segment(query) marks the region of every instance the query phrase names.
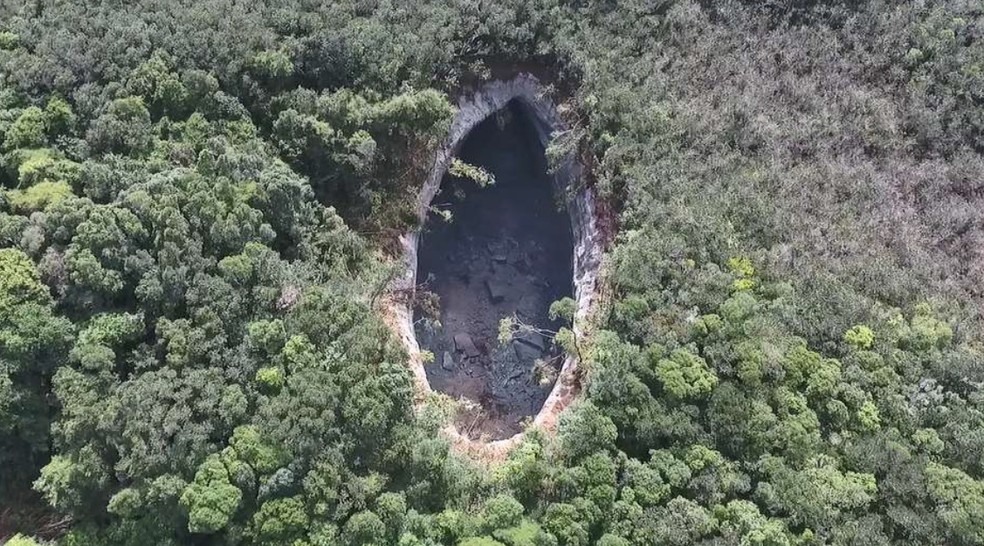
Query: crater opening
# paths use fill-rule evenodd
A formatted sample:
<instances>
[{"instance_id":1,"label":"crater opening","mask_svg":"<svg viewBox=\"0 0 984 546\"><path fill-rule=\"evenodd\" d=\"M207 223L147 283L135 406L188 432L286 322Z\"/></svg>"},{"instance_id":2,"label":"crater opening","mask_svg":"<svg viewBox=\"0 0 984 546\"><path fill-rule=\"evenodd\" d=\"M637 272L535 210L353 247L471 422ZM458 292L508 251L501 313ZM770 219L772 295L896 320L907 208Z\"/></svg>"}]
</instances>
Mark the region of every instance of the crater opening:
<instances>
[{"instance_id":1,"label":"crater opening","mask_svg":"<svg viewBox=\"0 0 984 546\"><path fill-rule=\"evenodd\" d=\"M420 292L436 295L436 308L418 305L414 319L416 337L421 348L431 351L435 359L423 366L431 388L463 401L455 427L468 438L503 439L518 433L543 406L563 365L563 354L553 345L550 333L563 325L549 319L548 312L551 302L573 295L574 240L570 216L562 209L566 199L548 172L544 143L534 115L516 98L469 131L457 157L494 175L494 184L483 186L445 172L418 243L417 269L418 301L430 302ZM500 320L510 317L544 332L527 331L502 344L499 339Z\"/></svg>"},{"instance_id":2,"label":"crater opening","mask_svg":"<svg viewBox=\"0 0 984 546\"><path fill-rule=\"evenodd\" d=\"M416 388L418 408L424 407L434 389L467 399L473 405L443 430L456 449L487 461L500 460L520 441L526 424L546 432L555 430L560 414L575 399L580 386L577 355L555 352L548 339L531 338L499 345L498 320L513 313L529 324L552 330L547 314L550 302L573 293L576 306L572 328L577 354L594 300L604 244L612 235L608 216L598 215L593 189L582 181L582 168L574 153L563 153L548 174L544 150L552 138L568 128L560 111L535 76L521 72L511 79L488 81L458 97L458 110L418 196L417 213L421 227L404 232L399 239L403 250L401 274L392 279L382 314L406 347ZM447 173L455 157L490 170L497 178L495 185L483 188L449 179ZM439 295L444 312L440 328L425 330L415 308L432 292ZM451 210L451 223L434 218L431 211ZM538 353L545 366L529 366ZM430 352L435 358L430 363L423 357Z\"/></svg>"}]
</instances>

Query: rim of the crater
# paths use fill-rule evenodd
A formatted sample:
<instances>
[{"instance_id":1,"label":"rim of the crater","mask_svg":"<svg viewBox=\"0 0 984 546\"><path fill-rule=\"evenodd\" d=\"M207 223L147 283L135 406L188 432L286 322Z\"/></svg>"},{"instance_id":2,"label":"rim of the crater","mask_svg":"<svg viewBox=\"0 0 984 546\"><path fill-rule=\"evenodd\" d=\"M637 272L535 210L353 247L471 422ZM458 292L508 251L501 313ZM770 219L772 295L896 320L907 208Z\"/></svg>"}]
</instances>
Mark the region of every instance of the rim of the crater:
<instances>
[{"instance_id":1,"label":"rim of the crater","mask_svg":"<svg viewBox=\"0 0 984 546\"><path fill-rule=\"evenodd\" d=\"M402 253L402 273L391 285L394 294L408 294L415 290L419 236L430 206L451 161L473 129L483 121L516 101L534 125L541 145L545 148L554 134L568 129L554 104L537 78L523 72L511 79L490 81L459 97L458 108L447 137L437 152L433 166L420 192L417 205L418 227L402 234L400 238ZM583 182L583 168L572 153L562 159L558 167L550 176L555 194L563 196L573 235L573 276L574 294L577 307L573 330L580 337L594 302L603 245L599 230L594 190ZM547 399L532 421L532 427L549 432L554 431L560 414L576 397L580 389L577 356L567 355ZM394 328L410 355L409 363L418 392L418 402L423 402L432 391L427 377L413 325L412 298L391 298L389 324ZM473 440L460 434L451 423L445 429L455 446L465 452L481 451L484 455L501 456L522 439L524 431L507 438L493 441Z\"/></svg>"}]
</instances>

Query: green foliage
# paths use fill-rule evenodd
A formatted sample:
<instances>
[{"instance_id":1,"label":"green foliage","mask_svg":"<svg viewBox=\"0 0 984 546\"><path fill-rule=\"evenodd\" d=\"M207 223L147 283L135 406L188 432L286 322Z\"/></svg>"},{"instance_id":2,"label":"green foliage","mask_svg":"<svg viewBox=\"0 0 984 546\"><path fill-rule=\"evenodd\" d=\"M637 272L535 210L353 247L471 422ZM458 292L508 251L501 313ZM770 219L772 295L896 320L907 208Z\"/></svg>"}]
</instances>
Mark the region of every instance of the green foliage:
<instances>
[{"instance_id":1,"label":"green foliage","mask_svg":"<svg viewBox=\"0 0 984 546\"><path fill-rule=\"evenodd\" d=\"M578 512L577 507L568 503L549 503L543 518L543 524L546 530L557 537L559 543L572 546L586 546L589 542L589 531L586 523Z\"/></svg>"},{"instance_id":2,"label":"green foliage","mask_svg":"<svg viewBox=\"0 0 984 546\"><path fill-rule=\"evenodd\" d=\"M750 259L744 256L737 256L729 259L726 264L729 270L737 277L732 286L737 291L750 290L755 287L756 283L754 279L755 269Z\"/></svg>"},{"instance_id":3,"label":"green foliage","mask_svg":"<svg viewBox=\"0 0 984 546\"><path fill-rule=\"evenodd\" d=\"M0 423L0 510L24 536L36 534L32 513L72 522L63 545L195 544L502 544L508 546L730 544L982 544L984 450L979 291L984 131L981 15L974 3L721 2L605 3L525 2L417 2L410 10L384 3L254 3L243 9L205 0L198 3L55 3L39 9L0 9ZM393 236L416 222L417 190L449 128L458 94L520 69L537 71L570 130L555 132L547 151L549 168L574 155L597 197L598 228L611 239L586 333L560 329L554 342L580 360L580 398L560 418L557 436L532 432L492 470L453 454L432 409L414 414L415 394L405 355L374 309ZM492 183L489 171L453 160L453 174ZM551 306L550 317L571 323L577 306L568 298Z\"/></svg>"},{"instance_id":4,"label":"green foliage","mask_svg":"<svg viewBox=\"0 0 984 546\"><path fill-rule=\"evenodd\" d=\"M447 172L456 177L473 181L481 187L484 187L495 183L494 175L481 167L469 164L457 158L453 158Z\"/></svg>"},{"instance_id":5,"label":"green foliage","mask_svg":"<svg viewBox=\"0 0 984 546\"><path fill-rule=\"evenodd\" d=\"M557 542L556 538L552 535L548 533L539 525L529 520L525 520L517 526L499 530L494 532L494 538L509 546L551 546Z\"/></svg>"},{"instance_id":6,"label":"green foliage","mask_svg":"<svg viewBox=\"0 0 984 546\"><path fill-rule=\"evenodd\" d=\"M938 433L934 429L918 429L913 435L912 441L916 447L931 454L937 454L942 452L945 446Z\"/></svg>"},{"instance_id":7,"label":"green foliage","mask_svg":"<svg viewBox=\"0 0 984 546\"><path fill-rule=\"evenodd\" d=\"M76 128L77 122L77 117L69 103L61 97L56 96L50 99L46 105L44 110L46 131L50 137L55 137L61 135L68 135Z\"/></svg>"},{"instance_id":8,"label":"green foliage","mask_svg":"<svg viewBox=\"0 0 984 546\"><path fill-rule=\"evenodd\" d=\"M926 482L930 496L936 504L937 513L946 525L949 534L959 541L970 543L981 543L984 539L984 528L981 524L984 519L984 483L973 479L962 471L931 462L925 468Z\"/></svg>"},{"instance_id":9,"label":"green foliage","mask_svg":"<svg viewBox=\"0 0 984 546\"><path fill-rule=\"evenodd\" d=\"M750 259L746 256L736 256L728 259L727 264L726 265L731 272L740 277L752 277L755 273L755 269Z\"/></svg>"},{"instance_id":10,"label":"green foliage","mask_svg":"<svg viewBox=\"0 0 984 546\"><path fill-rule=\"evenodd\" d=\"M111 497L107 506L107 512L125 518L132 518L137 515L143 504L139 491L132 488L126 488L121 490Z\"/></svg>"},{"instance_id":11,"label":"green foliage","mask_svg":"<svg viewBox=\"0 0 984 546\"><path fill-rule=\"evenodd\" d=\"M483 508L482 517L485 526L490 530L506 529L514 526L520 523L524 510L522 504L512 497L507 495L498 495L487 500Z\"/></svg>"},{"instance_id":12,"label":"green foliage","mask_svg":"<svg viewBox=\"0 0 984 546\"><path fill-rule=\"evenodd\" d=\"M844 341L856 349L865 350L870 349L875 339L873 331L868 327L864 325L858 325L853 327L844 334Z\"/></svg>"},{"instance_id":13,"label":"green foliage","mask_svg":"<svg viewBox=\"0 0 984 546\"><path fill-rule=\"evenodd\" d=\"M142 155L150 151L153 141L150 115L141 97L127 97L115 100L107 105L105 112L92 122L86 138L95 153L112 153Z\"/></svg>"},{"instance_id":14,"label":"green foliage","mask_svg":"<svg viewBox=\"0 0 984 546\"><path fill-rule=\"evenodd\" d=\"M566 413L562 416L558 434L567 456L575 460L599 451L604 451L609 449L613 446L617 436L617 426L598 408L589 401L578 405L576 409Z\"/></svg>"},{"instance_id":15,"label":"green foliage","mask_svg":"<svg viewBox=\"0 0 984 546\"><path fill-rule=\"evenodd\" d=\"M46 141L45 132L45 116L44 111L36 106L32 106L23 110L7 131L3 143L3 149L12 150L20 148L38 148L43 147Z\"/></svg>"},{"instance_id":16,"label":"green foliage","mask_svg":"<svg viewBox=\"0 0 984 546\"><path fill-rule=\"evenodd\" d=\"M93 448L86 447L71 456L56 455L42 468L34 486L45 498L50 505L62 511L83 513L89 502L100 496L101 490L109 484L109 470Z\"/></svg>"},{"instance_id":17,"label":"green foliage","mask_svg":"<svg viewBox=\"0 0 984 546\"><path fill-rule=\"evenodd\" d=\"M569 323L573 322L577 309L577 302L572 298L567 297L554 302L550 305L548 314L551 320L563 319L565 321Z\"/></svg>"},{"instance_id":18,"label":"green foliage","mask_svg":"<svg viewBox=\"0 0 984 546\"><path fill-rule=\"evenodd\" d=\"M705 509L693 501L680 497L675 497L668 502L665 507L656 511L652 529L656 543L682 546L686 544L692 544L711 534L717 523Z\"/></svg>"},{"instance_id":19,"label":"green foliage","mask_svg":"<svg viewBox=\"0 0 984 546\"><path fill-rule=\"evenodd\" d=\"M268 367L257 370L256 376L256 380L261 386L265 390L269 392L275 392L280 390L285 384L285 380L282 369L275 367Z\"/></svg>"},{"instance_id":20,"label":"green foliage","mask_svg":"<svg viewBox=\"0 0 984 546\"><path fill-rule=\"evenodd\" d=\"M631 543L626 539L615 535L609 534L605 534L597 542L598 546L630 546Z\"/></svg>"},{"instance_id":21,"label":"green foliage","mask_svg":"<svg viewBox=\"0 0 984 546\"><path fill-rule=\"evenodd\" d=\"M130 94L142 97L143 102L147 103L159 114L169 114L173 116L178 116L185 110L188 97L188 92L184 84L177 75L171 71L168 56L159 50L149 59L140 64L130 75L126 82L126 87ZM137 104L134 103L128 106L129 111L124 114L121 106L118 114L121 118L129 117L140 118L142 114Z\"/></svg>"},{"instance_id":22,"label":"green foliage","mask_svg":"<svg viewBox=\"0 0 984 546\"><path fill-rule=\"evenodd\" d=\"M13 211L22 214L28 214L46 209L51 206L59 203L74 196L71 187L67 182L61 181L56 182L45 180L22 190L9 190L6 194L7 201Z\"/></svg>"},{"instance_id":23,"label":"green foliage","mask_svg":"<svg viewBox=\"0 0 984 546\"><path fill-rule=\"evenodd\" d=\"M79 363L81 368L93 371L111 371L117 363L117 348L135 340L143 331L143 323L139 316L120 314L104 314L94 317L85 329L81 331L70 354L71 358Z\"/></svg>"},{"instance_id":24,"label":"green foliage","mask_svg":"<svg viewBox=\"0 0 984 546\"><path fill-rule=\"evenodd\" d=\"M35 540L33 538L27 537L21 534L17 534L10 538L4 543L8 546L39 546L39 543Z\"/></svg>"},{"instance_id":25,"label":"green foliage","mask_svg":"<svg viewBox=\"0 0 984 546\"><path fill-rule=\"evenodd\" d=\"M0 309L6 310L15 305L29 302L42 303L48 301L50 297L44 286L40 283L38 272L35 265L25 253L19 250L11 248L0 249Z\"/></svg>"},{"instance_id":26,"label":"green foliage","mask_svg":"<svg viewBox=\"0 0 984 546\"><path fill-rule=\"evenodd\" d=\"M236 428L230 441L230 446L235 452L238 458L249 465L257 472L263 474L269 474L279 467L283 460L283 452L269 443L263 438L260 431L256 426L245 425Z\"/></svg>"},{"instance_id":27,"label":"green foliage","mask_svg":"<svg viewBox=\"0 0 984 546\"><path fill-rule=\"evenodd\" d=\"M490 537L471 537L458 542L458 546L505 546L504 544Z\"/></svg>"},{"instance_id":28,"label":"green foliage","mask_svg":"<svg viewBox=\"0 0 984 546\"><path fill-rule=\"evenodd\" d=\"M401 493L397 493L387 492L380 495L376 501L376 512L386 527L389 538L397 538L401 533L404 526L407 514L407 503L405 494Z\"/></svg>"},{"instance_id":29,"label":"green foliage","mask_svg":"<svg viewBox=\"0 0 984 546\"><path fill-rule=\"evenodd\" d=\"M369 511L365 511L356 514L351 517L346 524L343 530L343 540L345 544L355 545L364 544L383 544L386 539L386 527L383 521L375 514Z\"/></svg>"},{"instance_id":30,"label":"green foliage","mask_svg":"<svg viewBox=\"0 0 984 546\"><path fill-rule=\"evenodd\" d=\"M579 350L577 337L573 330L565 327L558 330L554 337L554 343L568 354L575 355L579 355Z\"/></svg>"},{"instance_id":31,"label":"green foliage","mask_svg":"<svg viewBox=\"0 0 984 546\"><path fill-rule=\"evenodd\" d=\"M668 358L660 359L656 365L655 373L668 393L678 398L690 398L699 396L710 392L718 382L718 378L701 357L683 349L677 349Z\"/></svg>"},{"instance_id":32,"label":"green foliage","mask_svg":"<svg viewBox=\"0 0 984 546\"><path fill-rule=\"evenodd\" d=\"M276 82L284 80L288 78L292 75L294 67L291 59L284 51L276 50L269 50L257 53L251 60L251 69L258 75L268 80Z\"/></svg>"},{"instance_id":33,"label":"green foliage","mask_svg":"<svg viewBox=\"0 0 984 546\"><path fill-rule=\"evenodd\" d=\"M0 480L0 494L14 496L17 489L28 485L37 475L38 470L47 460L46 455L50 440L49 416L53 410L44 382L58 364L66 357L72 334L71 325L66 319L53 315L53 303L48 288L41 283L38 269L28 255L18 249L4 248L0 250L0 447L0 462L8 471L9 480Z\"/></svg>"},{"instance_id":34,"label":"green foliage","mask_svg":"<svg viewBox=\"0 0 984 546\"><path fill-rule=\"evenodd\" d=\"M791 521L813 529L827 530L848 511L865 509L874 499L877 487L874 475L852 472L841 472L828 460L821 457L812 461L804 471L796 472L777 459L763 461L771 482L762 484L756 492L769 508L786 511L792 516Z\"/></svg>"},{"instance_id":35,"label":"green foliage","mask_svg":"<svg viewBox=\"0 0 984 546\"><path fill-rule=\"evenodd\" d=\"M79 166L74 162L59 157L56 151L46 148L26 150L18 150L12 163L17 165L17 177L18 185L23 189L42 182L64 184L75 182L78 177Z\"/></svg>"},{"instance_id":36,"label":"green foliage","mask_svg":"<svg viewBox=\"0 0 984 546\"><path fill-rule=\"evenodd\" d=\"M763 515L755 504L744 500L731 501L726 505L714 507L714 515L721 529L721 534L741 544L768 546L789 546L797 542L781 520L770 519Z\"/></svg>"},{"instance_id":37,"label":"green foliage","mask_svg":"<svg viewBox=\"0 0 984 546\"><path fill-rule=\"evenodd\" d=\"M949 325L935 317L928 305L921 304L916 307L915 313L911 320L909 327L903 336L902 342L915 350L927 350L944 347L952 341L953 333L952 329Z\"/></svg>"},{"instance_id":38,"label":"green foliage","mask_svg":"<svg viewBox=\"0 0 984 546\"><path fill-rule=\"evenodd\" d=\"M193 533L214 533L226 527L240 505L243 495L241 490L230 483L230 474L218 456L212 455L197 470L194 481L185 488L180 498L181 505L188 512L188 530Z\"/></svg>"},{"instance_id":39,"label":"green foliage","mask_svg":"<svg viewBox=\"0 0 984 546\"><path fill-rule=\"evenodd\" d=\"M286 342L285 335L284 325L282 320L277 319L268 321L264 320L252 322L248 324L248 338L252 345L262 349L272 355L280 352Z\"/></svg>"},{"instance_id":40,"label":"green foliage","mask_svg":"<svg viewBox=\"0 0 984 546\"><path fill-rule=\"evenodd\" d=\"M880 424L879 412L877 406L871 401L865 401L858 411L858 419L861 425L862 429L869 430L875 430L879 428Z\"/></svg>"},{"instance_id":41,"label":"green foliage","mask_svg":"<svg viewBox=\"0 0 984 546\"><path fill-rule=\"evenodd\" d=\"M302 500L296 497L276 499L263 503L253 519L256 541L261 544L289 544L295 539L303 536L309 525L309 521Z\"/></svg>"},{"instance_id":42,"label":"green foliage","mask_svg":"<svg viewBox=\"0 0 984 546\"><path fill-rule=\"evenodd\" d=\"M17 34L7 31L0 31L0 50L13 50L19 46L19 37Z\"/></svg>"},{"instance_id":43,"label":"green foliage","mask_svg":"<svg viewBox=\"0 0 984 546\"><path fill-rule=\"evenodd\" d=\"M507 461L495 469L494 477L496 481L503 482L508 485L519 501L532 501L538 494L541 483L547 476L549 465L544 457L542 445L538 438L526 438L516 449L512 450Z\"/></svg>"}]
</instances>

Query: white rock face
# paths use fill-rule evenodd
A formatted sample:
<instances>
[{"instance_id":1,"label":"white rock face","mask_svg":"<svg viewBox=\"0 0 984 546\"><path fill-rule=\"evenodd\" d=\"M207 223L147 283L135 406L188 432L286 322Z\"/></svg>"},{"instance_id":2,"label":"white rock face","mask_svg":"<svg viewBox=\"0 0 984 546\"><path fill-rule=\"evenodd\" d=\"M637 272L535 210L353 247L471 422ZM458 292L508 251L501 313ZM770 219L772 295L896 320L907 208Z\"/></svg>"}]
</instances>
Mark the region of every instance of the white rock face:
<instances>
[{"instance_id":1,"label":"white rock face","mask_svg":"<svg viewBox=\"0 0 984 546\"><path fill-rule=\"evenodd\" d=\"M489 82L470 95L460 97L457 112L447 138L437 153L432 169L420 192L417 207L419 225L423 225L431 203L452 160L473 128L513 100L517 100L532 120L542 146L547 147L553 134L567 129L556 108L536 78L528 74L521 74L510 80ZM573 283L577 308L574 330L578 336L592 306L603 248L601 235L598 229L593 190L583 183L581 166L573 155L563 159L552 179L557 195L564 195L570 219L574 241ZM567 356L557 380L543 407L534 419L534 426L549 430L554 430L558 415L577 394L577 358ZM411 365L419 393L424 396L432 391L419 356L420 349L414 333L412 303L394 302L390 309L395 327L411 356ZM403 249L403 273L393 283L393 290L406 293L416 286L417 256L420 230L413 230L400 236ZM467 439L451 427L446 431L458 446L471 451L480 450L486 455L502 455L521 439L522 434L498 441L483 443Z\"/></svg>"}]
</instances>

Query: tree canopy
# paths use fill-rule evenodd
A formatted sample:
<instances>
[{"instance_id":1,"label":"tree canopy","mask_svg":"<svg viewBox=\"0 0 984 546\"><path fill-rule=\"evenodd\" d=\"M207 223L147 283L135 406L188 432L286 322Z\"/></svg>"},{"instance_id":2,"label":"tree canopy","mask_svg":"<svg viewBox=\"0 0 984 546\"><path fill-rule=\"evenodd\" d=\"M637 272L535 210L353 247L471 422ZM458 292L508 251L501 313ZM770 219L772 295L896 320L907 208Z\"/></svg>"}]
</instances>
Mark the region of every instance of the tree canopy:
<instances>
[{"instance_id":1,"label":"tree canopy","mask_svg":"<svg viewBox=\"0 0 984 546\"><path fill-rule=\"evenodd\" d=\"M121 3L33 2L0 6L0 465L0 539L12 544L127 545L131 544L553 546L605 545L984 544L984 339L981 328L984 221L984 40L980 6L960 0L893 3L878 1L629 1L277 2L139 0ZM481 81L534 71L571 123L561 145L576 153L614 231L588 335L579 337L583 390L552 436L531 430L502 463L489 468L451 450L437 406L417 411L406 351L383 322L376 298L393 274L393 236L414 226L416 195L453 118L455 98Z\"/></svg>"}]
</instances>

